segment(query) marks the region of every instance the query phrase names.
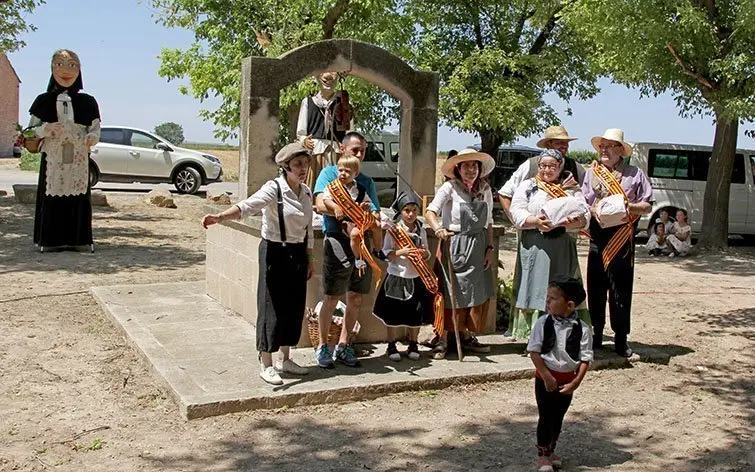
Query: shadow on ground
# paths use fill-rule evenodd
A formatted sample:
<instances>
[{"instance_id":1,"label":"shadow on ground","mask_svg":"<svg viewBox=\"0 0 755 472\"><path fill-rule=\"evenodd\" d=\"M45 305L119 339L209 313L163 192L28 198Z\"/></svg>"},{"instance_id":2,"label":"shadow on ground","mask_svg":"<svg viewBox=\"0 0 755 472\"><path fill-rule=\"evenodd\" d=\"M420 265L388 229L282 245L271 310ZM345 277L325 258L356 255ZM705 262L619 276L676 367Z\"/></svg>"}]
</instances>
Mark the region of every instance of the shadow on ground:
<instances>
[{"instance_id":1,"label":"shadow on ground","mask_svg":"<svg viewBox=\"0 0 755 472\"><path fill-rule=\"evenodd\" d=\"M197 241L195 250L187 248L185 242L176 241L175 235L166 224L187 225L187 221L179 215L174 216L156 217L109 208L96 207L93 211L93 233L96 253L68 251L52 252L40 254L39 249L33 245L34 206L15 203L11 198L0 198L0 228L3 236L0 240L0 273L22 270L29 271L57 271L63 269L78 274L110 274L125 270L137 270L141 268L162 267L168 270L186 268L205 261L204 241ZM145 223L136 226L134 222Z\"/></svg>"},{"instance_id":2,"label":"shadow on ground","mask_svg":"<svg viewBox=\"0 0 755 472\"><path fill-rule=\"evenodd\" d=\"M706 329L699 333L700 336L726 336L728 335L741 336L751 341L755 341L755 308L746 308L744 309L738 309L719 314L707 314L698 321L706 325Z\"/></svg>"},{"instance_id":3,"label":"shadow on ground","mask_svg":"<svg viewBox=\"0 0 755 472\"><path fill-rule=\"evenodd\" d=\"M701 392L714 395L720 401L736 408L744 418L746 426L733 426L734 422L728 424L726 415L721 415L720 428L725 439L714 444L710 444L701 456L688 458L689 470L722 471L750 471L755 470L755 422L755 374L755 362L751 356L742 356L741 363L730 364L718 363L706 364L705 370L699 372L696 378L674 390L678 395L689 396L700 395ZM742 377L742 370L749 371L751 375Z\"/></svg>"},{"instance_id":4,"label":"shadow on ground","mask_svg":"<svg viewBox=\"0 0 755 472\"><path fill-rule=\"evenodd\" d=\"M242 471L287 471L316 470L339 471L369 470L376 471L453 471L465 472L489 470L504 471L534 470L534 421L515 418L465 422L454 428L439 430L417 425L411 418L392 427L374 428L368 424L332 425L325 419L316 422L308 418L292 421L283 415L279 418L258 419L249 424L247 434L239 434L238 440L224 440L207 446L217 454L167 455L151 458L155 466L166 469L200 471L217 466L218 458L225 458L227 469ZM613 438L617 433L606 434L606 428L601 419L572 415L562 437L562 444L574 444L576 440L591 447L581 448L578 455L566 452L565 468L572 470L577 467L604 469L629 461L633 456ZM526 405L527 416L535 415L534 406Z\"/></svg>"},{"instance_id":5,"label":"shadow on ground","mask_svg":"<svg viewBox=\"0 0 755 472\"><path fill-rule=\"evenodd\" d=\"M651 257L643 245L636 245L636 262L646 265L650 264L659 268L673 264L686 271L694 273L733 275L743 277L749 277L755 275L755 245L752 241L739 238L731 238L729 242L730 246L726 251L696 253L693 248L693 253L686 257L668 258L667 256Z\"/></svg>"}]
</instances>

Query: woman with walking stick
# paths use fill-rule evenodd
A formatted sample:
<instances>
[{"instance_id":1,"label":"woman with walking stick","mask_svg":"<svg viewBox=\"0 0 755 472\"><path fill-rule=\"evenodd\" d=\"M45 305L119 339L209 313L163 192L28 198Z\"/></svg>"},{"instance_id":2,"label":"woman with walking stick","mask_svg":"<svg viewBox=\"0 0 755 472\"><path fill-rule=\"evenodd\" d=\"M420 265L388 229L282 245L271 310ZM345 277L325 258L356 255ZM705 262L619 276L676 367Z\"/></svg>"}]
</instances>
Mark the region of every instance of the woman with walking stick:
<instances>
[{"instance_id":1,"label":"woman with walking stick","mask_svg":"<svg viewBox=\"0 0 755 472\"><path fill-rule=\"evenodd\" d=\"M444 302L446 308L443 326L436 326L436 331L440 338L434 350L434 359L444 359L448 349L448 329L457 326L461 347L477 353L488 353L491 347L479 343L472 333L484 330L489 301L495 292L492 270L494 255L492 219L493 202L491 189L485 179L495 167L495 162L491 156L472 149L466 149L447 159L442 168L443 175L450 179L442 185L427 208L426 219L441 243L441 255L444 272L445 293Z\"/></svg>"}]
</instances>

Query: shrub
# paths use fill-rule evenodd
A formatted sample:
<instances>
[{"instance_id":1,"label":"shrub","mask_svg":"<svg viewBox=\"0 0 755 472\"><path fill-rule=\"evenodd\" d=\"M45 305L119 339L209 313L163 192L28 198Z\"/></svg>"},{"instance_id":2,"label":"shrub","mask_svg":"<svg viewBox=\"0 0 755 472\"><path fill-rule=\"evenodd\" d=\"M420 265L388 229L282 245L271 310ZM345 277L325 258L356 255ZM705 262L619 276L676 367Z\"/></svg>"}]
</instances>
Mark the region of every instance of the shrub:
<instances>
[{"instance_id":1,"label":"shrub","mask_svg":"<svg viewBox=\"0 0 755 472\"><path fill-rule=\"evenodd\" d=\"M180 145L184 141L184 137L183 130L182 126L176 123L172 122L167 122L156 126L154 129L154 133L166 139L170 142L176 145Z\"/></svg>"},{"instance_id":2,"label":"shrub","mask_svg":"<svg viewBox=\"0 0 755 472\"><path fill-rule=\"evenodd\" d=\"M496 316L496 330L500 331L504 331L508 328L509 318L511 314L513 291L513 277L507 280L498 278L497 283Z\"/></svg>"},{"instance_id":3,"label":"shrub","mask_svg":"<svg viewBox=\"0 0 755 472\"><path fill-rule=\"evenodd\" d=\"M588 150L576 150L572 151L570 150L567 156L582 164L590 164L594 160L598 160L598 155L596 152Z\"/></svg>"}]
</instances>

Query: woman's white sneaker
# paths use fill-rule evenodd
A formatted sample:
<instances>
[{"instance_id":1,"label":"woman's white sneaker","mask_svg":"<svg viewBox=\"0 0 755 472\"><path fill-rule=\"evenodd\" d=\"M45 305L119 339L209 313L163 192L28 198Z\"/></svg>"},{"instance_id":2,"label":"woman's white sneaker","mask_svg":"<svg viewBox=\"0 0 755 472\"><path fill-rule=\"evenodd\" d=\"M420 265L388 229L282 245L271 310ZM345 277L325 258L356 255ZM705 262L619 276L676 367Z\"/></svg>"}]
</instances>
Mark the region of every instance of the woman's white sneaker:
<instances>
[{"instance_id":1,"label":"woman's white sneaker","mask_svg":"<svg viewBox=\"0 0 755 472\"><path fill-rule=\"evenodd\" d=\"M283 381L282 380L273 366L265 367L261 365L260 377L266 382L273 385L282 385Z\"/></svg>"},{"instance_id":2,"label":"woman's white sneaker","mask_svg":"<svg viewBox=\"0 0 755 472\"><path fill-rule=\"evenodd\" d=\"M276 367L277 371L286 373L294 375L307 375L309 372L307 368L300 366L290 359L286 359L286 360L280 363Z\"/></svg>"}]
</instances>

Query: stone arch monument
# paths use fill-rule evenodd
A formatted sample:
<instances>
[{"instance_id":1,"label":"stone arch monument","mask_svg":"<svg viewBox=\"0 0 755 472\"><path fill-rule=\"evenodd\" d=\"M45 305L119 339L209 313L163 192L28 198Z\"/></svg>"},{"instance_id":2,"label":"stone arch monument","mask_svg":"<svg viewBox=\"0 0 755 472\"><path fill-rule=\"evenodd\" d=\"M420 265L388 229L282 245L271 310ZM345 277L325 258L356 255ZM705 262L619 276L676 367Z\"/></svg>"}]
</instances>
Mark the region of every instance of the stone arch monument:
<instances>
[{"instance_id":1,"label":"stone arch monument","mask_svg":"<svg viewBox=\"0 0 755 472\"><path fill-rule=\"evenodd\" d=\"M400 126L399 173L421 196L434 194L439 82L437 73L415 70L398 57L374 45L348 39L334 39L312 43L290 51L278 58L247 57L242 62L239 197L244 198L251 194L275 173L274 157L277 146L280 113L279 102L280 90L303 79L327 71L345 71L382 88L400 101L402 110ZM399 189L406 185L399 180Z\"/></svg>"},{"instance_id":2,"label":"stone arch monument","mask_svg":"<svg viewBox=\"0 0 755 472\"><path fill-rule=\"evenodd\" d=\"M401 102L402 112L400 128L399 173L421 196L434 194L439 82L437 73L416 71L399 58L375 46L352 40L328 40L310 44L293 50L278 58L248 57L242 63L241 128L239 198L246 198L276 173L274 161L279 131L279 95L281 89L305 78L327 71L347 71L384 89ZM207 229L206 292L223 306L241 314L252 326L256 325L256 307L261 219L256 215L237 221L224 221ZM371 315L375 290L365 296L359 318L362 327L356 341L381 341L385 339L385 326ZM315 273L308 283L307 306L314 307L322 297L322 264L315 264ZM495 303L490 303L487 332L495 329ZM314 254L322 254L322 233L315 231ZM305 322L300 345L310 345ZM431 231L430 244L433 249L436 242ZM399 190L407 185L399 180ZM500 231L494 235L496 246ZM225 207L216 207L211 211L219 211Z\"/></svg>"}]
</instances>

